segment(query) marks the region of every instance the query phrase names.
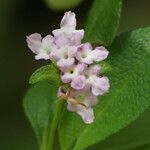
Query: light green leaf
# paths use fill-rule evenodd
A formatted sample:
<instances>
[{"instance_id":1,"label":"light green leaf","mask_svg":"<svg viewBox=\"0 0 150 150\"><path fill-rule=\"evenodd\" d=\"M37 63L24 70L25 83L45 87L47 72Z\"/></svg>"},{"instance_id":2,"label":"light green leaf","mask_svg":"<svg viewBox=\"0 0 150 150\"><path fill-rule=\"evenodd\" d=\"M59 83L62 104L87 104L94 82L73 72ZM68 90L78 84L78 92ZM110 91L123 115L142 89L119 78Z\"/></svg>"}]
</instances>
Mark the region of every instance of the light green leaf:
<instances>
[{"instance_id":1,"label":"light green leaf","mask_svg":"<svg viewBox=\"0 0 150 150\"><path fill-rule=\"evenodd\" d=\"M56 97L57 89L51 86L49 83L45 82L39 82L29 89L24 98L24 107L26 115L31 123L34 130L38 139L39 144L41 144L43 139L44 133L47 127L49 118L52 117L53 112L52 108L55 100L56 100Z\"/></svg>"},{"instance_id":2,"label":"light green leaf","mask_svg":"<svg viewBox=\"0 0 150 150\"><path fill-rule=\"evenodd\" d=\"M64 10L68 9L73 8L80 4L83 0L45 0L46 3L48 7L49 7L54 10Z\"/></svg>"},{"instance_id":3,"label":"light green leaf","mask_svg":"<svg viewBox=\"0 0 150 150\"><path fill-rule=\"evenodd\" d=\"M60 73L57 67L52 64L48 65L47 65L40 68L35 71L31 76L29 80L30 85L31 84L35 84L36 83L45 80L43 81L47 81L52 84L56 86L59 86L61 82L60 79Z\"/></svg>"},{"instance_id":4,"label":"light green leaf","mask_svg":"<svg viewBox=\"0 0 150 150\"><path fill-rule=\"evenodd\" d=\"M106 45L110 45L110 44L114 38L117 31L117 27L118 27L121 10L122 2L122 0L95 0L94 2L88 18L86 27L85 38L84 40L96 43L98 43Z\"/></svg>"},{"instance_id":5,"label":"light green leaf","mask_svg":"<svg viewBox=\"0 0 150 150\"><path fill-rule=\"evenodd\" d=\"M89 125L85 125L80 118L76 114L70 113L65 112L63 116L62 121L59 127L59 131L60 141L61 146L64 150L71 146L75 146L73 150L81 150L86 148L103 140L107 137L113 134L119 130L123 128L136 119L144 110L150 106L150 77L149 79L150 73L150 28L145 28L143 29L139 29L120 36L116 38L111 47L109 48L110 52L110 58L108 62L112 65L113 71L109 73L108 77L109 77L111 86L109 94L100 97L100 101L95 110L95 120L93 124Z\"/></svg>"}]
</instances>

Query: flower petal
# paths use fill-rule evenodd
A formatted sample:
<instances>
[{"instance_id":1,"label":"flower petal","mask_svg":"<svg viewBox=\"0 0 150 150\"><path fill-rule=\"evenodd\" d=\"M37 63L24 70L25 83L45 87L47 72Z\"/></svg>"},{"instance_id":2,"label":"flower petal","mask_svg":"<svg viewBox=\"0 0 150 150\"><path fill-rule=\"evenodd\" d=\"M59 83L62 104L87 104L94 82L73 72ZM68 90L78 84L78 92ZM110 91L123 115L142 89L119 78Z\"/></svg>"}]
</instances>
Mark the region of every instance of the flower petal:
<instances>
[{"instance_id":1,"label":"flower petal","mask_svg":"<svg viewBox=\"0 0 150 150\"><path fill-rule=\"evenodd\" d=\"M42 44L43 48L49 48L53 46L54 44L54 37L50 35L45 36L42 40Z\"/></svg>"},{"instance_id":2,"label":"flower petal","mask_svg":"<svg viewBox=\"0 0 150 150\"><path fill-rule=\"evenodd\" d=\"M92 47L90 43L85 43L81 45L78 47L78 49L77 53L76 58L80 63L84 63L89 64L93 63L93 58L89 55L92 50Z\"/></svg>"},{"instance_id":3,"label":"flower petal","mask_svg":"<svg viewBox=\"0 0 150 150\"><path fill-rule=\"evenodd\" d=\"M72 74L68 73L64 73L66 74L61 75L61 79L64 83L68 83L72 81Z\"/></svg>"},{"instance_id":4,"label":"flower petal","mask_svg":"<svg viewBox=\"0 0 150 150\"><path fill-rule=\"evenodd\" d=\"M77 47L75 46L70 46L67 48L68 52L68 57L75 57L77 52Z\"/></svg>"},{"instance_id":5,"label":"flower petal","mask_svg":"<svg viewBox=\"0 0 150 150\"><path fill-rule=\"evenodd\" d=\"M110 85L109 86L109 81L107 77L100 77L102 78L97 77L95 81L93 82L92 87L92 93L96 96L106 94L104 93L108 92Z\"/></svg>"},{"instance_id":6,"label":"flower petal","mask_svg":"<svg viewBox=\"0 0 150 150\"><path fill-rule=\"evenodd\" d=\"M65 68L70 66L73 65L75 60L73 59L75 58L68 58L66 59L62 59L58 60L57 64L61 69L62 70L66 69Z\"/></svg>"},{"instance_id":7,"label":"flower petal","mask_svg":"<svg viewBox=\"0 0 150 150\"><path fill-rule=\"evenodd\" d=\"M69 111L76 112L82 117L83 121L87 124L91 124L94 120L94 113L92 108L89 108L87 109L83 106L78 105L70 103L69 101L67 107L67 108Z\"/></svg>"},{"instance_id":8,"label":"flower petal","mask_svg":"<svg viewBox=\"0 0 150 150\"><path fill-rule=\"evenodd\" d=\"M99 65L94 65L90 67L89 68L89 72L88 70L89 74L95 75L99 75L100 73L101 68L100 67Z\"/></svg>"},{"instance_id":9,"label":"flower petal","mask_svg":"<svg viewBox=\"0 0 150 150\"><path fill-rule=\"evenodd\" d=\"M33 53L38 54L42 45L42 41L41 43L42 38L40 34L36 33L32 34L26 37L26 39L28 46L32 51Z\"/></svg>"},{"instance_id":10,"label":"flower petal","mask_svg":"<svg viewBox=\"0 0 150 150\"><path fill-rule=\"evenodd\" d=\"M71 87L77 90L80 90L84 88L85 86L86 80L84 76L81 75L79 76L74 77L71 83Z\"/></svg>"},{"instance_id":11,"label":"flower petal","mask_svg":"<svg viewBox=\"0 0 150 150\"><path fill-rule=\"evenodd\" d=\"M61 25L60 23L61 28L66 28L74 30L76 27L76 18L75 13L74 13L70 11L68 12L66 12L63 17L61 21Z\"/></svg>"},{"instance_id":12,"label":"flower petal","mask_svg":"<svg viewBox=\"0 0 150 150\"><path fill-rule=\"evenodd\" d=\"M91 124L94 120L94 113L92 108L89 108L87 109L82 106L78 106L77 109L77 113L82 117L83 121L87 124Z\"/></svg>"},{"instance_id":13,"label":"flower petal","mask_svg":"<svg viewBox=\"0 0 150 150\"><path fill-rule=\"evenodd\" d=\"M65 33L60 33L59 35L55 36L55 41L56 45L60 48L63 46L67 46L71 45L71 43L68 37Z\"/></svg>"},{"instance_id":14,"label":"flower petal","mask_svg":"<svg viewBox=\"0 0 150 150\"><path fill-rule=\"evenodd\" d=\"M48 54L44 53L40 53L36 55L35 58L37 60L41 59L48 60L50 58Z\"/></svg>"},{"instance_id":15,"label":"flower petal","mask_svg":"<svg viewBox=\"0 0 150 150\"><path fill-rule=\"evenodd\" d=\"M72 45L76 45L76 46L80 45L82 40L84 36L84 30L83 29L81 30L74 30L71 36L70 35L70 40Z\"/></svg>"},{"instance_id":16,"label":"flower petal","mask_svg":"<svg viewBox=\"0 0 150 150\"><path fill-rule=\"evenodd\" d=\"M107 58L107 57L109 53L103 46L100 47L95 48L95 50L91 51L91 54L90 54L93 59L93 61L97 61L95 62L101 61Z\"/></svg>"},{"instance_id":17,"label":"flower petal","mask_svg":"<svg viewBox=\"0 0 150 150\"><path fill-rule=\"evenodd\" d=\"M87 65L83 63L82 64L78 64L75 69L75 72L78 72L78 74L83 74L87 68Z\"/></svg>"}]
</instances>

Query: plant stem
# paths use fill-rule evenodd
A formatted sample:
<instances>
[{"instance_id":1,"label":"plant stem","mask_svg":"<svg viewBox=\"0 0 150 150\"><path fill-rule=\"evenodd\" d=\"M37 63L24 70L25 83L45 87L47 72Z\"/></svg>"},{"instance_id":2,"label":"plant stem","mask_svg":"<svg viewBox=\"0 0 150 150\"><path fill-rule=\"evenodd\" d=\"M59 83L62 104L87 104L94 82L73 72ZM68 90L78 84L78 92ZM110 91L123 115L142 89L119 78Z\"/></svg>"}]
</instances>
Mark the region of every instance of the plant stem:
<instances>
[{"instance_id":1,"label":"plant stem","mask_svg":"<svg viewBox=\"0 0 150 150\"><path fill-rule=\"evenodd\" d=\"M56 105L53 119L51 123L51 125L50 130L48 136L49 134L48 139L47 146L46 150L53 150L54 141L57 128L62 112L63 104L64 103L63 100L58 100L56 103Z\"/></svg>"},{"instance_id":2,"label":"plant stem","mask_svg":"<svg viewBox=\"0 0 150 150\"><path fill-rule=\"evenodd\" d=\"M44 133L41 145L40 146L40 150L46 150L47 138L46 134L48 133L46 131L48 130L45 130Z\"/></svg>"}]
</instances>

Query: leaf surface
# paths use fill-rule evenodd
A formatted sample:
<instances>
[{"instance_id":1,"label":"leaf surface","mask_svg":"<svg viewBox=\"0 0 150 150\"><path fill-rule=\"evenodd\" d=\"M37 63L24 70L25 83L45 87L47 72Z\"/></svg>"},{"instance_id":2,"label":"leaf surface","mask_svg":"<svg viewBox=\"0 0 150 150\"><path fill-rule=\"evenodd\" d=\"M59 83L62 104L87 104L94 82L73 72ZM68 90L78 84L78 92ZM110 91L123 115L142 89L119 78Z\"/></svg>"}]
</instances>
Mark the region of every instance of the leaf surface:
<instances>
[{"instance_id":1,"label":"leaf surface","mask_svg":"<svg viewBox=\"0 0 150 150\"><path fill-rule=\"evenodd\" d=\"M150 143L150 118L149 120L150 113L150 109L148 109L135 121L125 128L113 135L109 137L105 140L88 148L87 150L95 150L99 149L106 150L135 150L135 148L140 147L147 144L148 143Z\"/></svg>"},{"instance_id":2,"label":"leaf surface","mask_svg":"<svg viewBox=\"0 0 150 150\"><path fill-rule=\"evenodd\" d=\"M57 89L50 85L49 83L45 82L39 82L29 89L24 98L24 107L25 113L29 120L37 137L39 144L41 144L43 139L44 133L47 128L49 117L52 117L53 113L53 109L52 108L54 103L56 99L56 97Z\"/></svg>"},{"instance_id":3,"label":"leaf surface","mask_svg":"<svg viewBox=\"0 0 150 150\"><path fill-rule=\"evenodd\" d=\"M61 82L60 79L60 74L58 68L52 64L44 66L43 66L35 71L31 76L29 80L30 85L31 84L34 84L41 81L47 81L52 84L56 86L59 86Z\"/></svg>"}]
</instances>

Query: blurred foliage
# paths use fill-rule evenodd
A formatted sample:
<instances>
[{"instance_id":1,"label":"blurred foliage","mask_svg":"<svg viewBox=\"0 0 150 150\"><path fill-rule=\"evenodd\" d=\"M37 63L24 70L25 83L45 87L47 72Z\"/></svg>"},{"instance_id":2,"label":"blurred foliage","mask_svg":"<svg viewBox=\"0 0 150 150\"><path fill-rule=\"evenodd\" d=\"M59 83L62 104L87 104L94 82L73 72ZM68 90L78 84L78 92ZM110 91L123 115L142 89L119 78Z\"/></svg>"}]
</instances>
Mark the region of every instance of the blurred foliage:
<instances>
[{"instance_id":1,"label":"blurred foliage","mask_svg":"<svg viewBox=\"0 0 150 150\"><path fill-rule=\"evenodd\" d=\"M43 0L46 2L47 6L56 11L56 10L59 11L70 9L75 7L80 4L83 0Z\"/></svg>"}]
</instances>

